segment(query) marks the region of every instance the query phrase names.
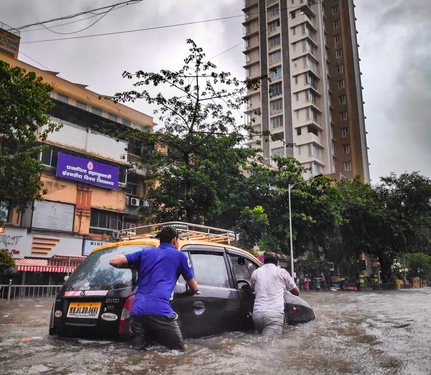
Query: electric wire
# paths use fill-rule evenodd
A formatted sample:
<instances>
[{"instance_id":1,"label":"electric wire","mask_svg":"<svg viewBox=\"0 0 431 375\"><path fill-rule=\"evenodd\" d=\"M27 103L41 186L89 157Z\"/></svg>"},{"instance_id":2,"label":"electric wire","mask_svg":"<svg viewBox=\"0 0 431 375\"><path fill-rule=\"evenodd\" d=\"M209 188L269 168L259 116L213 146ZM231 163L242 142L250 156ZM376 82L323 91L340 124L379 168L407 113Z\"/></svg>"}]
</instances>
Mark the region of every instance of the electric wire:
<instances>
[{"instance_id":1,"label":"electric wire","mask_svg":"<svg viewBox=\"0 0 431 375\"><path fill-rule=\"evenodd\" d=\"M90 28L96 24L106 16L111 11L115 8L113 7L112 7L100 17L98 19L88 26L80 30L72 32L59 32L52 30L43 24L42 25L45 29L55 34L65 35L69 35L79 33L84 31Z\"/></svg>"},{"instance_id":2,"label":"electric wire","mask_svg":"<svg viewBox=\"0 0 431 375\"><path fill-rule=\"evenodd\" d=\"M69 19L77 17L100 10L109 9L113 7L117 7L117 6L125 4L128 5L138 3L144 1L142 0L127 0L129 1L125 1L111 5L86 11L83 11L72 15L59 17L50 20L38 22L18 27L16 27L13 29L21 30L25 28L57 21Z\"/></svg>"},{"instance_id":3,"label":"electric wire","mask_svg":"<svg viewBox=\"0 0 431 375\"><path fill-rule=\"evenodd\" d=\"M221 17L203 20L195 21L173 24L150 27L137 29L102 33L71 37L40 40L21 42L21 44L30 44L50 42L61 41L66 40L81 39L98 37L116 35L126 34L147 31L157 30L164 29L207 23L232 19L244 17L244 13L240 15L237 15ZM312 4L326 3L336 1L338 0L315 0ZM249 13L249 15L258 14L265 14L271 10L266 10L261 12ZM286 10L301 7L295 6L293 7L280 8L279 10Z\"/></svg>"}]
</instances>

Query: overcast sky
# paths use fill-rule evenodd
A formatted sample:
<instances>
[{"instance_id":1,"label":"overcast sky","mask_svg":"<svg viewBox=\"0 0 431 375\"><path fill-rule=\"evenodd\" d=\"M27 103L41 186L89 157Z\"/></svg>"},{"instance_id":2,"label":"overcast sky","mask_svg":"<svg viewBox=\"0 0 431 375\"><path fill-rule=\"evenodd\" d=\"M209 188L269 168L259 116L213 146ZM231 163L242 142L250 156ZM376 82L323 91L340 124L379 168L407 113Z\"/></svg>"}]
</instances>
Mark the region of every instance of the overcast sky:
<instances>
[{"instance_id":1,"label":"overcast sky","mask_svg":"<svg viewBox=\"0 0 431 375\"><path fill-rule=\"evenodd\" d=\"M366 117L371 177L375 184L379 178L392 172L399 173L417 171L431 177L431 47L431 0L356 0L356 12ZM108 95L131 88L131 82L122 78L121 74L125 70L133 72L139 69L147 71L157 71L163 68L176 69L182 66L183 59L187 54L186 38L190 38L203 48L210 58L242 42L242 17L208 23L110 36L39 43L25 43L35 41L143 28L231 16L241 16L243 0L145 0L135 5L129 5L111 12L88 30L71 35L59 35L38 26L26 29L21 33L21 50L20 59L33 65L59 72L61 77L77 83L87 84L91 90ZM0 21L15 27L117 3L123 0L2 0ZM241 45L213 59L220 68L242 78L244 58ZM51 29L56 32L67 33L77 31L92 24L97 17ZM150 114L150 108L144 103L136 103L133 107ZM44 65L38 65L27 56ZM46 24L50 27L60 23Z\"/></svg>"}]
</instances>

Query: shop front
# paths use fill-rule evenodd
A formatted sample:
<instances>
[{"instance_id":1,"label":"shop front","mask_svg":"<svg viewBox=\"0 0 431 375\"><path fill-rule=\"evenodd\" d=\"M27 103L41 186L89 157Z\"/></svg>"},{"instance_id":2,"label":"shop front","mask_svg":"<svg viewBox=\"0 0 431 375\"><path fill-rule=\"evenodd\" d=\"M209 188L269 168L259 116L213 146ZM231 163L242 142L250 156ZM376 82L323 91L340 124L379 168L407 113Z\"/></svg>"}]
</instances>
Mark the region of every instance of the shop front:
<instances>
[{"instance_id":1,"label":"shop front","mask_svg":"<svg viewBox=\"0 0 431 375\"><path fill-rule=\"evenodd\" d=\"M61 285L64 281L64 277L71 274L86 256L82 256L83 240L81 237L53 235L47 235L46 232L30 232L25 228L8 226L0 237L0 248L9 250L15 260L16 269L20 274L12 280L14 284L29 285Z\"/></svg>"}]
</instances>

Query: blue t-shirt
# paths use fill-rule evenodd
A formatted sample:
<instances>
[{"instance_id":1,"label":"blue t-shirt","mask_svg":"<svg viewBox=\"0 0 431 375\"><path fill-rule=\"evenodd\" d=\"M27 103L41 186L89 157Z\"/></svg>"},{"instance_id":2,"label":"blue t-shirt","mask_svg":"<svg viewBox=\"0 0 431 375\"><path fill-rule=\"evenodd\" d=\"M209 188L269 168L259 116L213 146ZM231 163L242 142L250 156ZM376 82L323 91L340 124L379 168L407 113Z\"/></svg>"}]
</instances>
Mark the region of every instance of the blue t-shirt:
<instances>
[{"instance_id":1,"label":"blue t-shirt","mask_svg":"<svg viewBox=\"0 0 431 375\"><path fill-rule=\"evenodd\" d=\"M143 250L133 253L125 255L129 264L133 264L138 271L138 288L135 296L135 300L132 308L131 315L147 315L174 316L173 310L170 304L170 297L178 279L181 274L187 282L195 277L190 262L186 255L168 243L162 243L159 247L147 250Z\"/></svg>"}]
</instances>

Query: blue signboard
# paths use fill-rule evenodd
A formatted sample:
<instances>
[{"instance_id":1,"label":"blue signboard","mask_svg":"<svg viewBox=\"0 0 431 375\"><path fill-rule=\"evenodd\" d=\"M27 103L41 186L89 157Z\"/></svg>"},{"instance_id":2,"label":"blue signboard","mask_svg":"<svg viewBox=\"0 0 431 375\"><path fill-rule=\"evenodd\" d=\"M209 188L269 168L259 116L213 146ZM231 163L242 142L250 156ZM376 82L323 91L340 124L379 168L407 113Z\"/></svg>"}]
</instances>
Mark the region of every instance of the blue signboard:
<instances>
[{"instance_id":1,"label":"blue signboard","mask_svg":"<svg viewBox=\"0 0 431 375\"><path fill-rule=\"evenodd\" d=\"M62 178L63 178L110 189L118 189L119 171L119 167L114 166L101 163L59 152L57 165L56 176Z\"/></svg>"}]
</instances>

